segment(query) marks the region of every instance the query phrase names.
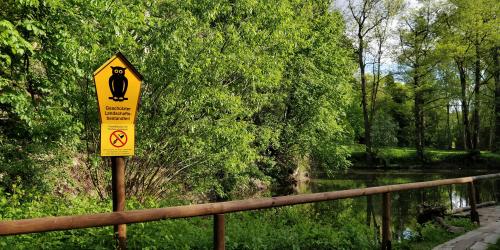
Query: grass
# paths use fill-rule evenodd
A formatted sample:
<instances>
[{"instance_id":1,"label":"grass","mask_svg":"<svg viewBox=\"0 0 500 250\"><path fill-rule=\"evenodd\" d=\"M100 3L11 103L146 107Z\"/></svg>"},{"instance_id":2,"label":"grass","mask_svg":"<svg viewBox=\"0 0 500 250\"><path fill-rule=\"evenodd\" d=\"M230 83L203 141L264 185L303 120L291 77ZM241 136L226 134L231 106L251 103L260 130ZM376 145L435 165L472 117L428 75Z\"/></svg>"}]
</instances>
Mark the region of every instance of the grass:
<instances>
[{"instance_id":1,"label":"grass","mask_svg":"<svg viewBox=\"0 0 500 250\"><path fill-rule=\"evenodd\" d=\"M403 241L395 243L394 249L414 250L418 250L431 249L436 246L446 242L478 227L467 219L463 218L447 218L445 223L455 226L464 228L466 232L460 233L451 233L447 231L440 226L433 223L427 223L417 229L420 233L419 235Z\"/></svg>"},{"instance_id":2,"label":"grass","mask_svg":"<svg viewBox=\"0 0 500 250\"><path fill-rule=\"evenodd\" d=\"M450 164L458 166L465 166L469 167L474 166L479 166L485 168L495 168L500 166L500 154L489 152L491 151L481 151L478 156L475 155L463 150L447 150L427 148L424 152L425 164L427 166L434 166L442 164ZM379 166L390 168L409 167L419 165L419 164L416 158L416 151L414 148L398 147L385 147L377 149L375 163ZM359 166L363 167L365 163L365 149L364 145L355 145L350 146L351 158L355 166Z\"/></svg>"},{"instance_id":3,"label":"grass","mask_svg":"<svg viewBox=\"0 0 500 250\"><path fill-rule=\"evenodd\" d=\"M500 250L500 240L499 240L495 243L497 244L491 245L487 248L489 249L487 250Z\"/></svg>"}]
</instances>

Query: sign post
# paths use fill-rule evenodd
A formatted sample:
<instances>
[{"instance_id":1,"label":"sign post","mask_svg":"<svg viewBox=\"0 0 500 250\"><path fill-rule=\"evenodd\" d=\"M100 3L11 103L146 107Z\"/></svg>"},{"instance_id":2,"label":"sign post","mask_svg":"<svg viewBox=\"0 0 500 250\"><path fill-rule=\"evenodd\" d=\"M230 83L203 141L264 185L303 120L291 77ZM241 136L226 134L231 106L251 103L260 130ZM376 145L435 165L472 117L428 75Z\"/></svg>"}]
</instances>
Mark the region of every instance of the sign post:
<instances>
[{"instance_id":1,"label":"sign post","mask_svg":"<svg viewBox=\"0 0 500 250\"><path fill-rule=\"evenodd\" d=\"M112 187L113 209L114 212L125 211L125 160L123 156L111 156L112 170ZM114 238L117 243L118 249L126 249L126 227L125 223L120 225L114 225Z\"/></svg>"},{"instance_id":2,"label":"sign post","mask_svg":"<svg viewBox=\"0 0 500 250\"><path fill-rule=\"evenodd\" d=\"M100 140L101 156L111 156L112 174L112 184L113 212L125 211L125 160L124 156L133 156L135 143L135 120L138 107L142 78L140 74L126 58L119 51L100 67L93 74L98 100L101 128L101 136ZM118 249L126 249L126 224L114 226L115 238Z\"/></svg>"}]
</instances>

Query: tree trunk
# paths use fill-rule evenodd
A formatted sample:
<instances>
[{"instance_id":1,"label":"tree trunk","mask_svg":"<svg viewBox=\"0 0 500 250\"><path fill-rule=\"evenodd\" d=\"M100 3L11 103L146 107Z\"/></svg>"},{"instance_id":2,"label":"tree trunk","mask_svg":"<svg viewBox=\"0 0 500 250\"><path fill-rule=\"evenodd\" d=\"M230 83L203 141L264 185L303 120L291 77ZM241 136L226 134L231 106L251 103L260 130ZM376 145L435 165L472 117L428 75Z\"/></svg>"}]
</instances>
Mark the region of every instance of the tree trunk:
<instances>
[{"instance_id":1,"label":"tree trunk","mask_svg":"<svg viewBox=\"0 0 500 250\"><path fill-rule=\"evenodd\" d=\"M459 71L459 75L461 87L461 98L462 114L464 142L464 149L469 151L472 147L471 142L471 137L469 117L469 109L468 105L466 92L467 90L467 86L465 69L463 63L463 61L457 60L456 59L456 63Z\"/></svg>"},{"instance_id":2,"label":"tree trunk","mask_svg":"<svg viewBox=\"0 0 500 250\"><path fill-rule=\"evenodd\" d=\"M448 150L452 148L451 134L450 119L450 105L448 102L447 107L447 119L446 132L447 144L447 148Z\"/></svg>"},{"instance_id":3,"label":"tree trunk","mask_svg":"<svg viewBox=\"0 0 500 250\"><path fill-rule=\"evenodd\" d=\"M414 78L414 90L415 94L414 105L415 129L415 140L416 152L417 160L423 163L424 159L424 135L423 112L423 97L421 92L418 87L419 87L419 80L416 75Z\"/></svg>"},{"instance_id":4,"label":"tree trunk","mask_svg":"<svg viewBox=\"0 0 500 250\"><path fill-rule=\"evenodd\" d=\"M495 111L495 137L493 145L493 151L495 152L499 152L500 150L500 74L499 51L499 47L495 47L493 50L493 54L494 70L493 70L495 85L495 95L494 99Z\"/></svg>"},{"instance_id":5,"label":"tree trunk","mask_svg":"<svg viewBox=\"0 0 500 250\"><path fill-rule=\"evenodd\" d=\"M366 161L369 166L371 166L373 162L372 138L371 137L371 125L369 117L367 100L366 83L365 66L363 58L364 45L363 42L363 36L359 34L358 37L359 46L358 53L358 62L360 70L361 85L362 99L362 105L364 124L364 129L366 153Z\"/></svg>"},{"instance_id":6,"label":"tree trunk","mask_svg":"<svg viewBox=\"0 0 500 250\"><path fill-rule=\"evenodd\" d=\"M465 143L465 141L463 123L461 123L459 113L459 111L456 105L454 107L455 109L457 125L457 129L459 130L457 141L461 141L461 144ZM465 145L466 144L460 146L460 147L465 149ZM458 147L458 142L457 145ZM458 148L457 146L456 148Z\"/></svg>"},{"instance_id":7,"label":"tree trunk","mask_svg":"<svg viewBox=\"0 0 500 250\"><path fill-rule=\"evenodd\" d=\"M479 149L479 141L480 119L479 113L480 105L480 96L481 74L481 70L479 50L479 45L476 45L476 49L475 72L474 97L474 103L473 118L472 145L472 149L475 150Z\"/></svg>"},{"instance_id":8,"label":"tree trunk","mask_svg":"<svg viewBox=\"0 0 500 250\"><path fill-rule=\"evenodd\" d=\"M369 195L365 198L367 199L366 216L366 224L369 228L371 225L371 221L373 210L373 197L370 195Z\"/></svg>"},{"instance_id":9,"label":"tree trunk","mask_svg":"<svg viewBox=\"0 0 500 250\"><path fill-rule=\"evenodd\" d=\"M493 151L494 145L495 127L495 113L494 106L492 111L494 115L490 117L489 121L489 125L488 146L488 150Z\"/></svg>"}]
</instances>

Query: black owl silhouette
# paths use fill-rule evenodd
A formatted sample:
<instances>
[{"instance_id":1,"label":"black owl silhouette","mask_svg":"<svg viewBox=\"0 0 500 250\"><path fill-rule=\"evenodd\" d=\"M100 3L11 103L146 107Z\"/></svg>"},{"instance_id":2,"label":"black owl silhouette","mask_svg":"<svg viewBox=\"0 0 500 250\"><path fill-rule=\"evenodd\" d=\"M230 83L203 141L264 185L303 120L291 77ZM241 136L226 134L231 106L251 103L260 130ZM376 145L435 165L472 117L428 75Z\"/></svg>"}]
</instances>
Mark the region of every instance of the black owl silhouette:
<instances>
[{"instance_id":1,"label":"black owl silhouette","mask_svg":"<svg viewBox=\"0 0 500 250\"><path fill-rule=\"evenodd\" d=\"M117 101L122 101L127 100L129 99L124 97L128 87L128 80L125 76L125 72L126 68L120 67L111 67L112 69L112 73L113 73L109 79L109 87L111 92L113 96L108 98Z\"/></svg>"}]
</instances>

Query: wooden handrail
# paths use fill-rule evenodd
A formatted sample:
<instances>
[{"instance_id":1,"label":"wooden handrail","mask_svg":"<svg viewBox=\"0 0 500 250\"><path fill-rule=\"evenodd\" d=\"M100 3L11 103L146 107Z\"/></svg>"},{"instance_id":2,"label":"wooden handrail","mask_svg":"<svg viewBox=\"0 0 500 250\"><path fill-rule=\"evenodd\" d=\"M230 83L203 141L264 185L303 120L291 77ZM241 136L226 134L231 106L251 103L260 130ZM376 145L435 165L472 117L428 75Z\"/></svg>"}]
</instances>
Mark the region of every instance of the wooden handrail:
<instances>
[{"instance_id":1,"label":"wooden handrail","mask_svg":"<svg viewBox=\"0 0 500 250\"><path fill-rule=\"evenodd\" d=\"M269 208L315 202L334 200L401 191L426 188L454 184L459 184L472 183L476 180L495 178L500 178L500 173L486 175L420 182L372 187L337 191L266 198L252 199L202 204L150 209L84 215L70 216L51 217L5 221L0 222L0 236L32 233L106 226L154 221L172 218L183 218L212 215Z\"/></svg>"}]
</instances>

